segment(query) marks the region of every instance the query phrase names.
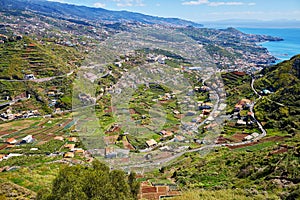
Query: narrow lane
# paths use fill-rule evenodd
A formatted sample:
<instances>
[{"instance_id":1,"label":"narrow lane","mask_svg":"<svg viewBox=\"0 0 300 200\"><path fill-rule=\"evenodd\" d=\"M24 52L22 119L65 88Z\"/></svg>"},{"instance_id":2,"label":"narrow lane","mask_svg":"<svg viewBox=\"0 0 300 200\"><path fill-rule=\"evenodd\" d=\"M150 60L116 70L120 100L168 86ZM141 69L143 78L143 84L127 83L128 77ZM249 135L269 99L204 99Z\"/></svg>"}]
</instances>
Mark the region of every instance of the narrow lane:
<instances>
[{"instance_id":1,"label":"narrow lane","mask_svg":"<svg viewBox=\"0 0 300 200\"><path fill-rule=\"evenodd\" d=\"M250 112L253 114L251 115L256 122L258 126L262 133L263 134L260 134L257 138L253 139L256 141L266 136L267 134L266 130L263 127L259 121L255 118L254 107L254 106L256 102L255 101L251 104L250 108ZM251 82L251 87L254 93L260 97L256 100L259 100L263 97L255 90L254 85L255 79L253 76Z\"/></svg>"},{"instance_id":2,"label":"narrow lane","mask_svg":"<svg viewBox=\"0 0 300 200\"><path fill-rule=\"evenodd\" d=\"M254 106L256 102L253 102L250 107L250 111L252 114L253 119L255 120L258 126L261 131L261 133L256 139L255 137L253 141L246 141L234 143L226 144L212 144L204 146L199 148L186 151L178 153L172 156L151 162L146 162L137 164L135 163L130 164L132 165L121 166L121 168L126 169L128 169L136 167L155 167L164 166L168 165L169 162L178 158L186 153L190 153L195 152L206 150L210 150L217 147L228 146L236 146L248 144L252 143L261 139L267 135L266 131L261 124L255 117L254 110ZM259 100L263 97L255 90L254 85L255 80L256 79L252 78L251 83L251 87L254 93L259 96L258 100Z\"/></svg>"}]
</instances>

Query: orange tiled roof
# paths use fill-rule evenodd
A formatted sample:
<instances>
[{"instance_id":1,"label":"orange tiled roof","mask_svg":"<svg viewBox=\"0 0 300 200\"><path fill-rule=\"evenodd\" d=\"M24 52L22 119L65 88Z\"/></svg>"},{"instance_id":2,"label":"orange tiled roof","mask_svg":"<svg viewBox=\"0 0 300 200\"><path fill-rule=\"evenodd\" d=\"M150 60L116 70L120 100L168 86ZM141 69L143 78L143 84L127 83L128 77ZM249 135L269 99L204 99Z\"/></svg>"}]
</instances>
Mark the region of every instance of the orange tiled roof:
<instances>
[{"instance_id":1,"label":"orange tiled roof","mask_svg":"<svg viewBox=\"0 0 300 200\"><path fill-rule=\"evenodd\" d=\"M8 143L15 143L16 141L16 139L14 138L9 138L5 141Z\"/></svg>"}]
</instances>

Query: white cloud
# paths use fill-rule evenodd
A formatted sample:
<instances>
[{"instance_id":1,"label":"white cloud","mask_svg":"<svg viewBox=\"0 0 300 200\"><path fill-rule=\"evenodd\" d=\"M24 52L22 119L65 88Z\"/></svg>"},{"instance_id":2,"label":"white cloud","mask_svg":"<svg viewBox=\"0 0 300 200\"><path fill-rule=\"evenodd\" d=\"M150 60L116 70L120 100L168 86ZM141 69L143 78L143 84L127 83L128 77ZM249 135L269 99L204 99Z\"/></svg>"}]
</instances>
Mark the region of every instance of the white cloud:
<instances>
[{"instance_id":1,"label":"white cloud","mask_svg":"<svg viewBox=\"0 0 300 200\"><path fill-rule=\"evenodd\" d=\"M196 0L198 1L193 1L183 2L182 5L204 5L216 7L219 6L238 6L245 5L252 6L257 4L253 2L250 3L238 2L211 2L208 0Z\"/></svg>"},{"instance_id":2,"label":"white cloud","mask_svg":"<svg viewBox=\"0 0 300 200\"><path fill-rule=\"evenodd\" d=\"M113 1L118 3L116 5L119 7L131 7L135 6L136 7L141 7L146 5L143 2L143 0L114 0Z\"/></svg>"},{"instance_id":3,"label":"white cloud","mask_svg":"<svg viewBox=\"0 0 300 200\"><path fill-rule=\"evenodd\" d=\"M97 2L93 4L93 6L98 8L102 8L106 6L106 4L99 2Z\"/></svg>"},{"instance_id":4,"label":"white cloud","mask_svg":"<svg viewBox=\"0 0 300 200\"><path fill-rule=\"evenodd\" d=\"M214 7L219 6L225 6L223 5L231 6L235 6L244 5L244 3L242 2L210 2L209 1L208 6L216 6Z\"/></svg>"},{"instance_id":5,"label":"white cloud","mask_svg":"<svg viewBox=\"0 0 300 200\"><path fill-rule=\"evenodd\" d=\"M207 0L199 0L195 1L183 2L182 5L198 5L207 4L210 2Z\"/></svg>"}]
</instances>

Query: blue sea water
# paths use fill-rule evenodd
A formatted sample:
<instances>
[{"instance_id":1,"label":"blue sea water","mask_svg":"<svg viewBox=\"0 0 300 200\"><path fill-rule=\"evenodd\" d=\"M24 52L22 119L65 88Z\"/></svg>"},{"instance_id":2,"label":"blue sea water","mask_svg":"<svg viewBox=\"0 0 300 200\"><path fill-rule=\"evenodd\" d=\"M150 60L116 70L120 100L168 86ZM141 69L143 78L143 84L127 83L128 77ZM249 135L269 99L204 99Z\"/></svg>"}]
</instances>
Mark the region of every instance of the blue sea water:
<instances>
[{"instance_id":1,"label":"blue sea water","mask_svg":"<svg viewBox=\"0 0 300 200\"><path fill-rule=\"evenodd\" d=\"M244 33L259 34L274 36L280 37L284 39L283 41L268 42L262 43L260 44L264 47L267 48L270 53L274 56L280 60L278 62L289 59L295 55L300 54L300 28L285 28L287 29L279 28L236 28Z\"/></svg>"}]
</instances>

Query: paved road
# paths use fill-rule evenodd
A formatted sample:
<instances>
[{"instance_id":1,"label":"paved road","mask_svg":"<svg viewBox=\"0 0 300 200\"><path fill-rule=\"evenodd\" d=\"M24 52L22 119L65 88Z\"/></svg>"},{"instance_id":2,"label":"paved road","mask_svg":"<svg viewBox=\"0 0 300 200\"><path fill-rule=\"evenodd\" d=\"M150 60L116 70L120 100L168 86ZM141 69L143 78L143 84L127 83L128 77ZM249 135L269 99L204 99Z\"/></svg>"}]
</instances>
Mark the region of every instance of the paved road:
<instances>
[{"instance_id":1,"label":"paved road","mask_svg":"<svg viewBox=\"0 0 300 200\"><path fill-rule=\"evenodd\" d=\"M251 115L256 122L258 126L262 133L263 134L261 134L256 138L254 139L257 140L261 139L261 138L266 136L267 134L266 130L265 130L259 121L255 118L254 107L254 106L256 102L253 102L250 107L250 112L253 114ZM254 87L255 78L252 77L251 83L251 87L254 93L260 97L256 100L260 100L262 97L256 90Z\"/></svg>"},{"instance_id":2,"label":"paved road","mask_svg":"<svg viewBox=\"0 0 300 200\"><path fill-rule=\"evenodd\" d=\"M24 80L14 80L0 79L0 81L13 82L36 82L38 83L45 82L58 78L66 77L72 75L74 73L73 69L72 71L64 75L49 77L42 78L38 79Z\"/></svg>"}]
</instances>

